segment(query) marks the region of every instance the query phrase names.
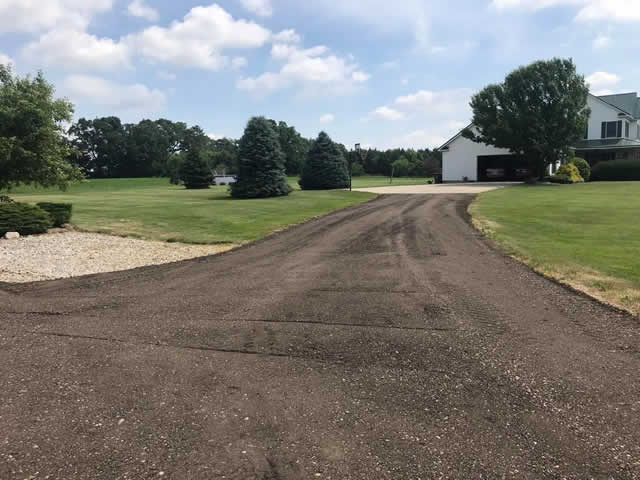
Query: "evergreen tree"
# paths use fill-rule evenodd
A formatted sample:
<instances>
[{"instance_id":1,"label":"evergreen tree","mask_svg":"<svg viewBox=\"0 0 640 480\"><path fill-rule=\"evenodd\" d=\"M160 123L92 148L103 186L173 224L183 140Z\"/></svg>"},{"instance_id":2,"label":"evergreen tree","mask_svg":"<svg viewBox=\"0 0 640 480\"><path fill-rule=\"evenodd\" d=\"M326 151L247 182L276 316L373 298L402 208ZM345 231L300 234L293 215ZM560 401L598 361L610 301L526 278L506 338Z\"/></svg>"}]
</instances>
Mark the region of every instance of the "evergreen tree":
<instances>
[{"instance_id":1,"label":"evergreen tree","mask_svg":"<svg viewBox=\"0 0 640 480\"><path fill-rule=\"evenodd\" d=\"M205 161L201 153L198 149L191 149L187 154L184 162L180 168L180 177L187 189L207 189L211 185L213 178L212 174Z\"/></svg>"},{"instance_id":2,"label":"evergreen tree","mask_svg":"<svg viewBox=\"0 0 640 480\"><path fill-rule=\"evenodd\" d=\"M235 198L262 198L288 195L291 191L286 178L284 156L280 147L278 134L270 121L263 117L254 117L249 121L239 145L238 168L238 175L237 182L231 185L231 195Z\"/></svg>"},{"instance_id":3,"label":"evergreen tree","mask_svg":"<svg viewBox=\"0 0 640 480\"><path fill-rule=\"evenodd\" d=\"M346 161L340 149L325 132L321 132L318 137L313 143L307 154L300 181L300 185L303 190L319 190L349 188L349 176Z\"/></svg>"}]
</instances>

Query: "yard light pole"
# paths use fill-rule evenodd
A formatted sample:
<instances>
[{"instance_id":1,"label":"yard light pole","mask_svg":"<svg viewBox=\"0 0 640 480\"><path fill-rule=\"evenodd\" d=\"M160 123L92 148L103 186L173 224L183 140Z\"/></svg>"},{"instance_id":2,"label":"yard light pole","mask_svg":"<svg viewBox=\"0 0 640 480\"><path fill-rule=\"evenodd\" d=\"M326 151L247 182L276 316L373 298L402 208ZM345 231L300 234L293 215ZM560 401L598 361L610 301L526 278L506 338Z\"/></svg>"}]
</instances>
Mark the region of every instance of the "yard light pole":
<instances>
[{"instance_id":1,"label":"yard light pole","mask_svg":"<svg viewBox=\"0 0 640 480\"><path fill-rule=\"evenodd\" d=\"M350 185L350 191L352 191L352 174L353 162L353 158L351 158L349 164ZM360 143L356 143L358 144L355 144L355 151L359 156L361 151L361 147Z\"/></svg>"}]
</instances>

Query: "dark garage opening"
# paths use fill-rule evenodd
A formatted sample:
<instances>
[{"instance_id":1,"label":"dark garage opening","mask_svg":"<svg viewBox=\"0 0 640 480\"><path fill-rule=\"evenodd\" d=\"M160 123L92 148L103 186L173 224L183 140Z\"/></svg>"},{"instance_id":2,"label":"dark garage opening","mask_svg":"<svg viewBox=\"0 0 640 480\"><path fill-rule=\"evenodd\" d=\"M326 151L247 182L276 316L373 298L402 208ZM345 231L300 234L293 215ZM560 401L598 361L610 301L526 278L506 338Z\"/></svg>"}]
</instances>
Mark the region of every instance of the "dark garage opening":
<instances>
[{"instance_id":1,"label":"dark garage opening","mask_svg":"<svg viewBox=\"0 0 640 480\"><path fill-rule=\"evenodd\" d=\"M531 176L531 172L525 160L520 157L513 155L493 155L489 156L477 156L478 176L478 181L516 181L523 180Z\"/></svg>"}]
</instances>

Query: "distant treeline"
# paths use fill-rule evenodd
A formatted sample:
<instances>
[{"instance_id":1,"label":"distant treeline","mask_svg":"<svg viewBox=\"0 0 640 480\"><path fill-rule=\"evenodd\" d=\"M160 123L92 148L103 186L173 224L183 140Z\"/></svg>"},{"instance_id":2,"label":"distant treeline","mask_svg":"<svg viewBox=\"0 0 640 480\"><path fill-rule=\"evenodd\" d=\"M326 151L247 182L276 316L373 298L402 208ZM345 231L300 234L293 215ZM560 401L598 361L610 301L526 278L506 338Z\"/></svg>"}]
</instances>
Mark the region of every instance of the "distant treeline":
<instances>
[{"instance_id":1,"label":"distant treeline","mask_svg":"<svg viewBox=\"0 0 640 480\"><path fill-rule=\"evenodd\" d=\"M188 127L186 123L162 119L154 121L144 120L136 124L123 124L118 117L105 117L92 120L82 118L72 125L69 131L70 139L75 151L71 158L71 162L81 167L89 178L169 177L177 180L179 167L183 163L186 152L194 148L200 151L212 171L231 173L237 172L238 140L226 139L210 139L199 126ZM364 150L359 154L339 144L347 161L354 163L354 174L390 175L393 169L394 176L423 176L435 174L441 168L441 153L434 150L413 150L395 149L386 151ZM286 173L291 176L300 174L306 154L312 141L302 137L293 126L270 120L278 133L281 148L285 157Z\"/></svg>"}]
</instances>

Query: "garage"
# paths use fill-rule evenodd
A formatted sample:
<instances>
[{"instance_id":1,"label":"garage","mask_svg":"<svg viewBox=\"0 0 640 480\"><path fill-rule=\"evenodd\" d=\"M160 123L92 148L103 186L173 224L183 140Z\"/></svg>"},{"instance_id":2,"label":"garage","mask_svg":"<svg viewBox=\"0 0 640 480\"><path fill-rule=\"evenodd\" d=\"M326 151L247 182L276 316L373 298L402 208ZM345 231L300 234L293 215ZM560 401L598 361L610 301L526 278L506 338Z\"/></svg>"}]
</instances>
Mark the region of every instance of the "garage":
<instances>
[{"instance_id":1,"label":"garage","mask_svg":"<svg viewBox=\"0 0 640 480\"><path fill-rule=\"evenodd\" d=\"M532 172L523 159L514 155L481 155L476 157L477 171L477 180L482 182L487 181L519 181L531 176Z\"/></svg>"}]
</instances>

